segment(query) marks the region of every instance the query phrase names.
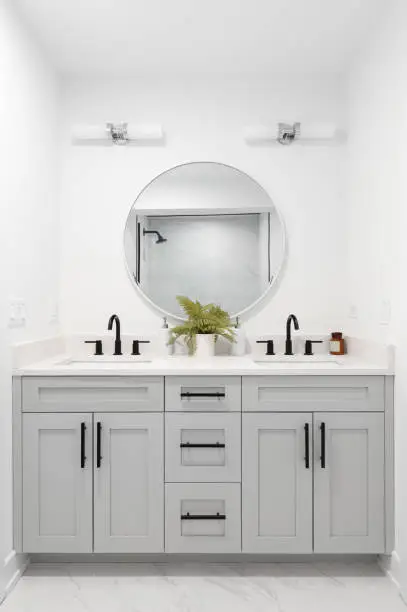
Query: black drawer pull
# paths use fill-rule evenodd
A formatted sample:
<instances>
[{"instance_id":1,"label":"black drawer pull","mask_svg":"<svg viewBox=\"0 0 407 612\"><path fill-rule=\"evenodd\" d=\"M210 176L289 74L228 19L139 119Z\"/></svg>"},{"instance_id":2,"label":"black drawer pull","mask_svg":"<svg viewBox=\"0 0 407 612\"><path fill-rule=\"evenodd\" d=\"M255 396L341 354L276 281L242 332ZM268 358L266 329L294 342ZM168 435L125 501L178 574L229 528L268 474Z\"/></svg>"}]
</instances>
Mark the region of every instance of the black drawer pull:
<instances>
[{"instance_id":1,"label":"black drawer pull","mask_svg":"<svg viewBox=\"0 0 407 612\"><path fill-rule=\"evenodd\" d=\"M180 443L180 447L183 448L225 448L226 445L223 443L206 443L208 444L202 443L203 444L195 443L197 444L193 443L185 442L187 443Z\"/></svg>"},{"instance_id":2,"label":"black drawer pull","mask_svg":"<svg viewBox=\"0 0 407 612\"><path fill-rule=\"evenodd\" d=\"M180 398L194 398L201 397L220 398L225 398L226 395L225 392L205 393L204 393L203 393L181 392L180 396L182 397Z\"/></svg>"},{"instance_id":3,"label":"black drawer pull","mask_svg":"<svg viewBox=\"0 0 407 612\"><path fill-rule=\"evenodd\" d=\"M81 469L85 468L86 459L85 450L85 438L86 426L84 422L82 422L81 425Z\"/></svg>"},{"instance_id":4,"label":"black drawer pull","mask_svg":"<svg viewBox=\"0 0 407 612\"><path fill-rule=\"evenodd\" d=\"M305 468L308 469L310 468L310 446L309 429L309 425L307 422L304 427L305 433Z\"/></svg>"},{"instance_id":5,"label":"black drawer pull","mask_svg":"<svg viewBox=\"0 0 407 612\"><path fill-rule=\"evenodd\" d=\"M326 468L326 426L324 422L322 422L320 426L321 436L321 457L320 455L321 468L324 469Z\"/></svg>"},{"instance_id":6,"label":"black drawer pull","mask_svg":"<svg viewBox=\"0 0 407 612\"><path fill-rule=\"evenodd\" d=\"M181 520L226 520L226 516L227 515L218 513L215 515L201 515L199 514L195 515L191 515L188 511L186 514L182 514L181 516Z\"/></svg>"},{"instance_id":7,"label":"black drawer pull","mask_svg":"<svg viewBox=\"0 0 407 612\"><path fill-rule=\"evenodd\" d=\"M97 443L96 456L97 454L96 461L96 467L99 468L101 467L102 456L101 451L101 434L102 426L101 422L97 422Z\"/></svg>"}]
</instances>

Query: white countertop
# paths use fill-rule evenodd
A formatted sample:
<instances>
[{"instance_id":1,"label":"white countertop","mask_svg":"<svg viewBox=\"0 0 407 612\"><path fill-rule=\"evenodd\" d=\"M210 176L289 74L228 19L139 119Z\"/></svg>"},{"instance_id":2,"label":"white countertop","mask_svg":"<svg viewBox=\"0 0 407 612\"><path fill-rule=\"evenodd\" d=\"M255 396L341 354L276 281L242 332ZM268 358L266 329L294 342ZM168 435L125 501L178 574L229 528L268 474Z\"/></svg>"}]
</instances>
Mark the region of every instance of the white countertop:
<instances>
[{"instance_id":1,"label":"white countertop","mask_svg":"<svg viewBox=\"0 0 407 612\"><path fill-rule=\"evenodd\" d=\"M370 363L355 357L347 356L341 357L337 360L327 357L328 361L323 361L321 357L311 358L306 362L294 356L290 361L278 361L277 357L261 363L253 360L252 356L234 357L216 356L204 362L193 357L180 357L154 358L149 362L135 359L131 361L123 358L95 358L91 361L73 361L69 355L58 355L43 361L31 364L14 370L14 376L188 376L267 375L319 375L394 375L393 371L381 364Z\"/></svg>"}]
</instances>

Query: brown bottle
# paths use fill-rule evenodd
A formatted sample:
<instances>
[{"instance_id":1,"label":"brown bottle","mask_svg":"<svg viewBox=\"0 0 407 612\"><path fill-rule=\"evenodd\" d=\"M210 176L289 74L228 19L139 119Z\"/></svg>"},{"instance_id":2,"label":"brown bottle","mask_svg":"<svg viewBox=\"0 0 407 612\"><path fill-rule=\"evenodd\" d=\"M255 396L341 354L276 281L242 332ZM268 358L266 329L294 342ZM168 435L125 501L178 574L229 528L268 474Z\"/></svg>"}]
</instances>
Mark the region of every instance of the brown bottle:
<instances>
[{"instance_id":1,"label":"brown bottle","mask_svg":"<svg viewBox=\"0 0 407 612\"><path fill-rule=\"evenodd\" d=\"M333 355L344 355L345 353L345 341L341 332L332 332L331 338L330 341L330 354Z\"/></svg>"}]
</instances>

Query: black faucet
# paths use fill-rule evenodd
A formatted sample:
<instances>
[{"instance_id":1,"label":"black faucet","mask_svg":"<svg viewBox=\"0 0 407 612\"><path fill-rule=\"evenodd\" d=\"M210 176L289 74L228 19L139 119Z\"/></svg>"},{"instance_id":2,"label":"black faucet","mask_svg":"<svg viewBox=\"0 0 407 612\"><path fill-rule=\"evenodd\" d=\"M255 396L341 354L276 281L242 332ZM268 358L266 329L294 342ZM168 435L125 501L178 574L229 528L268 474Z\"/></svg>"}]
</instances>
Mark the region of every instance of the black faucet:
<instances>
[{"instance_id":1,"label":"black faucet","mask_svg":"<svg viewBox=\"0 0 407 612\"><path fill-rule=\"evenodd\" d=\"M119 317L115 314L113 314L110 318L108 324L108 330L111 331L113 327L113 322L115 322L116 326L116 331L115 346L114 355L122 355L121 344L120 325L120 321Z\"/></svg>"},{"instance_id":2,"label":"black faucet","mask_svg":"<svg viewBox=\"0 0 407 612\"><path fill-rule=\"evenodd\" d=\"M294 314L290 314L287 319L286 328L286 338L285 347L286 345L285 355L293 355L292 347L291 330L291 321L292 323L293 321L295 330L298 331L299 329L299 324L297 319L295 315Z\"/></svg>"}]
</instances>

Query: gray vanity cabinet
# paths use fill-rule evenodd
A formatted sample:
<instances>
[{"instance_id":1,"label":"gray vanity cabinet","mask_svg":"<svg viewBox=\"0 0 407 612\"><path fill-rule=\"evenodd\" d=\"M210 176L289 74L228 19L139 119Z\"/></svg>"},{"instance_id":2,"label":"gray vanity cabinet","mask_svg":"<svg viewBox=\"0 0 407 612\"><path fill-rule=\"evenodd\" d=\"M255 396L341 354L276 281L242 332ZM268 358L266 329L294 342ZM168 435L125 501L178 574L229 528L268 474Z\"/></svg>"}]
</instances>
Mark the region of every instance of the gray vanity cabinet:
<instances>
[{"instance_id":1,"label":"gray vanity cabinet","mask_svg":"<svg viewBox=\"0 0 407 612\"><path fill-rule=\"evenodd\" d=\"M384 482L384 415L379 413L314 413L315 458L314 463L314 552L319 553L375 553L384 552L384 509L385 505ZM321 448L323 434L325 438L325 449ZM321 425L325 427L325 434L321 429Z\"/></svg>"},{"instance_id":2,"label":"gray vanity cabinet","mask_svg":"<svg viewBox=\"0 0 407 612\"><path fill-rule=\"evenodd\" d=\"M163 418L162 414L109 413L95 413L94 418L94 466L94 552L164 552L164 449Z\"/></svg>"},{"instance_id":3,"label":"gray vanity cabinet","mask_svg":"<svg viewBox=\"0 0 407 612\"><path fill-rule=\"evenodd\" d=\"M354 412L322 412L318 413L295 413L243 414L242 429L243 434L242 487L242 512L243 552L262 553L382 553L385 549L384 413Z\"/></svg>"},{"instance_id":4,"label":"gray vanity cabinet","mask_svg":"<svg viewBox=\"0 0 407 612\"><path fill-rule=\"evenodd\" d=\"M242 451L242 552L259 553L311 553L313 548L312 529L313 507L312 472L312 413L264 413L262 414L243 414L242 419L243 446Z\"/></svg>"},{"instance_id":5,"label":"gray vanity cabinet","mask_svg":"<svg viewBox=\"0 0 407 612\"><path fill-rule=\"evenodd\" d=\"M59 414L25 414L23 418L22 442L23 446L23 550L27 552L71 553L92 552L92 457L91 453L92 433L92 414ZM81 436L84 436L83 444L86 449L86 460L81 453Z\"/></svg>"},{"instance_id":6,"label":"gray vanity cabinet","mask_svg":"<svg viewBox=\"0 0 407 612\"><path fill-rule=\"evenodd\" d=\"M22 441L23 447L23 551L28 553L129 552L162 552L164 548L164 450L163 415L155 413L24 413Z\"/></svg>"}]
</instances>

